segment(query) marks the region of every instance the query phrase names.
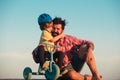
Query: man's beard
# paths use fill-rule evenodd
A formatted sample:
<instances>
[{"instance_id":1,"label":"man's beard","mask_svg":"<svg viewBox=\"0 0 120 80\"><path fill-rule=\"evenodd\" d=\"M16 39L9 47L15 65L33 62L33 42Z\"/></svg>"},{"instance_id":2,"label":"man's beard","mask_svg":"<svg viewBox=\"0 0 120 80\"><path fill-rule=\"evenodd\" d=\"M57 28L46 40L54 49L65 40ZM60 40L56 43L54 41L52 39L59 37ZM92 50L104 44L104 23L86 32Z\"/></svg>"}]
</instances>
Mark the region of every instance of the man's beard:
<instances>
[{"instance_id":1,"label":"man's beard","mask_svg":"<svg viewBox=\"0 0 120 80\"><path fill-rule=\"evenodd\" d=\"M59 33L53 32L52 33L53 38L54 37L58 35L59 35Z\"/></svg>"}]
</instances>

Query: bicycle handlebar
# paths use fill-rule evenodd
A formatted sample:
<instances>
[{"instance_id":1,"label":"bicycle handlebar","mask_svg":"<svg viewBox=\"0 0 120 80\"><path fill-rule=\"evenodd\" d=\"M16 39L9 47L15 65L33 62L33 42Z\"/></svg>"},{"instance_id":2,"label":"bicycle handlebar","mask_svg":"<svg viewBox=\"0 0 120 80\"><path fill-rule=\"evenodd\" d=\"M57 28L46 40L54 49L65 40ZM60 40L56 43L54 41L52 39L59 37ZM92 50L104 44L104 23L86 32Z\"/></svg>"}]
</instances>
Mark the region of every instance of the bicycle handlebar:
<instances>
[{"instance_id":1,"label":"bicycle handlebar","mask_svg":"<svg viewBox=\"0 0 120 80\"><path fill-rule=\"evenodd\" d=\"M53 52L54 53L58 47L59 48L61 47L59 46L54 45L44 42L42 43L45 44L46 47L49 52ZM54 49L53 50L53 51L48 49L49 47Z\"/></svg>"}]
</instances>

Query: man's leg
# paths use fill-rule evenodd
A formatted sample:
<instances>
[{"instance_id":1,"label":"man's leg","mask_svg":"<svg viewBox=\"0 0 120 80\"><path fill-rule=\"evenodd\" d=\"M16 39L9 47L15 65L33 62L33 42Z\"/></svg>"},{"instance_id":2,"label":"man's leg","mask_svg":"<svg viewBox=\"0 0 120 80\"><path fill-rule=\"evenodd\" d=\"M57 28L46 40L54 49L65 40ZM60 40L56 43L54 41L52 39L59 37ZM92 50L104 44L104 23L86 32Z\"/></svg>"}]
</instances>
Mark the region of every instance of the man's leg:
<instances>
[{"instance_id":1,"label":"man's leg","mask_svg":"<svg viewBox=\"0 0 120 80\"><path fill-rule=\"evenodd\" d=\"M87 55L86 54L88 53L87 49L88 51L88 47L85 45L81 45L79 48L78 53L76 53L73 57L71 61L71 66L72 64L73 69L68 70L68 72L63 76L66 78L68 79L66 80L96 80L94 79L93 79L91 75L85 75L85 76L80 74L80 70L81 71L83 66L84 66L85 61L86 63L86 57Z\"/></svg>"},{"instance_id":2,"label":"man's leg","mask_svg":"<svg viewBox=\"0 0 120 80\"><path fill-rule=\"evenodd\" d=\"M81 59L85 60L91 71L94 79L96 78L97 80L101 80L102 78L98 72L95 61L92 51L93 51L93 45L88 44L84 44L86 45L82 45L79 49L79 53L78 51L79 55L80 58L81 56Z\"/></svg>"},{"instance_id":3,"label":"man's leg","mask_svg":"<svg viewBox=\"0 0 120 80\"><path fill-rule=\"evenodd\" d=\"M69 80L84 80L84 76L74 70L69 70L65 75L65 77Z\"/></svg>"},{"instance_id":4,"label":"man's leg","mask_svg":"<svg viewBox=\"0 0 120 80\"><path fill-rule=\"evenodd\" d=\"M81 72L83 65L84 67L85 60L84 56L85 56L85 51L87 54L85 47L84 49L84 45L79 48L80 52L80 54L78 50L78 53L74 54L74 55L71 61L72 69L68 70L68 72L64 75L66 79L67 78L69 80L92 80L92 76L85 76L80 74L80 70ZM79 55L81 55L82 53L82 56ZM84 54L83 54L83 53L84 53Z\"/></svg>"},{"instance_id":5,"label":"man's leg","mask_svg":"<svg viewBox=\"0 0 120 80\"><path fill-rule=\"evenodd\" d=\"M102 75L101 77L100 74L98 72L95 61L94 57L92 53L92 49L91 46L88 50L88 53L86 58L86 62L90 69L95 80L96 77L97 80L101 80L102 79Z\"/></svg>"},{"instance_id":6,"label":"man's leg","mask_svg":"<svg viewBox=\"0 0 120 80\"><path fill-rule=\"evenodd\" d=\"M78 72L80 72L82 69L86 61L86 55L88 52L88 47L85 43L85 45L78 46L77 53L76 52L72 58L71 63L73 68Z\"/></svg>"},{"instance_id":7,"label":"man's leg","mask_svg":"<svg viewBox=\"0 0 120 80\"><path fill-rule=\"evenodd\" d=\"M80 74L80 72L82 69L86 61L86 56L88 48L86 45L81 45L77 51L79 51L75 54L74 55L71 61L72 66L74 70L69 70L67 74L65 75L68 79L73 80L92 80L92 76L90 75L84 75Z\"/></svg>"}]
</instances>

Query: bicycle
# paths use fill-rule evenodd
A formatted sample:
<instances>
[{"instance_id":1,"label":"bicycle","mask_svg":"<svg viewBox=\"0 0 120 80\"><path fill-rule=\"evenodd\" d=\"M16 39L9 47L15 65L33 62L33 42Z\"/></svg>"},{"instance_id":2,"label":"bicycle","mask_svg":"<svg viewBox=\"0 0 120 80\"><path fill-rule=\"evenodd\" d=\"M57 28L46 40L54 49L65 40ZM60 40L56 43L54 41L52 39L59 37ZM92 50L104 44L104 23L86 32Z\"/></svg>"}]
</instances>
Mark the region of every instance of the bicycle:
<instances>
[{"instance_id":1,"label":"bicycle","mask_svg":"<svg viewBox=\"0 0 120 80\"><path fill-rule=\"evenodd\" d=\"M41 67L39 63L39 67L37 72L32 72L32 69L30 67L26 67L23 72L23 76L25 80L27 80L31 79L32 75L45 75L45 78L48 80L56 80L60 75L60 70L58 66L54 61L53 59L53 55L56 51L57 48L61 48L58 46L49 44L44 42L43 44L45 44L46 48L49 52L50 54L50 58L49 58L45 60L50 62L49 63L47 67L46 65L45 73L42 73L41 71ZM49 49L48 50L48 48L49 48Z\"/></svg>"}]
</instances>

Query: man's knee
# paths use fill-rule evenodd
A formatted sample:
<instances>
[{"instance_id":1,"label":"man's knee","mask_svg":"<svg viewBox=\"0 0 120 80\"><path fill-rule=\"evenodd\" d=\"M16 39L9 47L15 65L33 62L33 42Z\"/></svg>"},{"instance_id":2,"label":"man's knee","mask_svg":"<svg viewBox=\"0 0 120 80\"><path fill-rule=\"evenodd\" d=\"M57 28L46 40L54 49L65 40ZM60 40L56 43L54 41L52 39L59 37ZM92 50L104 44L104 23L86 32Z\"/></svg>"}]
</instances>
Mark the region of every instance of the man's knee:
<instances>
[{"instance_id":1,"label":"man's knee","mask_svg":"<svg viewBox=\"0 0 120 80\"><path fill-rule=\"evenodd\" d=\"M88 44L89 48L91 48L93 51L95 47L93 42L89 42Z\"/></svg>"},{"instance_id":2,"label":"man's knee","mask_svg":"<svg viewBox=\"0 0 120 80\"><path fill-rule=\"evenodd\" d=\"M86 58L86 62L89 63L93 60L93 55L92 50L94 50L90 47L87 54Z\"/></svg>"},{"instance_id":3,"label":"man's knee","mask_svg":"<svg viewBox=\"0 0 120 80\"><path fill-rule=\"evenodd\" d=\"M80 58L83 59L85 58L88 52L89 46L87 44L83 44L85 45L80 45L82 46L78 47L77 52Z\"/></svg>"},{"instance_id":4,"label":"man's knee","mask_svg":"<svg viewBox=\"0 0 120 80\"><path fill-rule=\"evenodd\" d=\"M77 50L79 55L81 58L82 59L86 58L86 57L90 51L92 51L94 48L94 44L91 42L87 43L89 44L84 44L80 46Z\"/></svg>"}]
</instances>

